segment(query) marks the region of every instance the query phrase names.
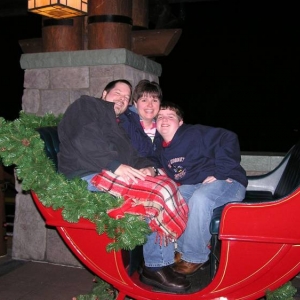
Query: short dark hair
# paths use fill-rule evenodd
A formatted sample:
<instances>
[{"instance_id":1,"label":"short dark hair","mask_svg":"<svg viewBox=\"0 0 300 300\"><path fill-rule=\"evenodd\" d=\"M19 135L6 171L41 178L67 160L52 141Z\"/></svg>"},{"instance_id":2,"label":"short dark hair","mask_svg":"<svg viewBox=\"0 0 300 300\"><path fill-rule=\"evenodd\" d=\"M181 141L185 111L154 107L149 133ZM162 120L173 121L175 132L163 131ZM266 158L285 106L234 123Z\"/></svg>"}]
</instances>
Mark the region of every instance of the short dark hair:
<instances>
[{"instance_id":1,"label":"short dark hair","mask_svg":"<svg viewBox=\"0 0 300 300\"><path fill-rule=\"evenodd\" d=\"M162 102L160 106L160 110L164 110L168 109L175 112L179 119L179 120L183 120L184 114L184 113L180 106L172 102L164 101L166 102Z\"/></svg>"},{"instance_id":2,"label":"short dark hair","mask_svg":"<svg viewBox=\"0 0 300 300\"><path fill-rule=\"evenodd\" d=\"M143 79L137 84L133 92L132 98L135 103L145 94L150 94L148 95L154 96L158 98L161 103L162 99L162 91L160 85L156 82Z\"/></svg>"},{"instance_id":3,"label":"short dark hair","mask_svg":"<svg viewBox=\"0 0 300 300\"><path fill-rule=\"evenodd\" d=\"M132 94L132 86L130 82L124 79L117 79L119 80L115 80L108 83L104 89L104 91L106 91L108 93L115 87L117 83L123 83L127 85L130 89L130 93Z\"/></svg>"}]
</instances>

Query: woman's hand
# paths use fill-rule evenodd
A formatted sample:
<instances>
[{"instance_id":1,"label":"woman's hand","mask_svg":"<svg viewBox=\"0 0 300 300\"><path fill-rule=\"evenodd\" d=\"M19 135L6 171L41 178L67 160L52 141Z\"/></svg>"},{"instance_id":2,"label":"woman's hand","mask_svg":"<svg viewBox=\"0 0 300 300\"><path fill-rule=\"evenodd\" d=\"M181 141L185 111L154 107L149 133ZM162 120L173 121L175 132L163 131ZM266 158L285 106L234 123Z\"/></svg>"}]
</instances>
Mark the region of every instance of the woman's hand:
<instances>
[{"instance_id":1,"label":"woman's hand","mask_svg":"<svg viewBox=\"0 0 300 300\"><path fill-rule=\"evenodd\" d=\"M141 168L140 170L144 175L154 177L158 174L155 173L155 169L152 167L148 167L146 168Z\"/></svg>"}]
</instances>

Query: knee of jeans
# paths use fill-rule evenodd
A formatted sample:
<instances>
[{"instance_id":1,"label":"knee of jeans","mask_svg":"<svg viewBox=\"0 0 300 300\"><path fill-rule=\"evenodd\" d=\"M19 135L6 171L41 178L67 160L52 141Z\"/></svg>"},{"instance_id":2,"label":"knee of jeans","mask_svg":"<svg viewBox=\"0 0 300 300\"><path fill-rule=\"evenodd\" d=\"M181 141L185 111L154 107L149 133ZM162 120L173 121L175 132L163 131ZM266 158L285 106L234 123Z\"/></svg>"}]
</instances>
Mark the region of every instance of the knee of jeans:
<instances>
[{"instance_id":1,"label":"knee of jeans","mask_svg":"<svg viewBox=\"0 0 300 300\"><path fill-rule=\"evenodd\" d=\"M193 194L194 190L192 187L193 186L187 185L182 185L184 186L179 186L179 188L178 188L182 196L185 200L189 200Z\"/></svg>"}]
</instances>

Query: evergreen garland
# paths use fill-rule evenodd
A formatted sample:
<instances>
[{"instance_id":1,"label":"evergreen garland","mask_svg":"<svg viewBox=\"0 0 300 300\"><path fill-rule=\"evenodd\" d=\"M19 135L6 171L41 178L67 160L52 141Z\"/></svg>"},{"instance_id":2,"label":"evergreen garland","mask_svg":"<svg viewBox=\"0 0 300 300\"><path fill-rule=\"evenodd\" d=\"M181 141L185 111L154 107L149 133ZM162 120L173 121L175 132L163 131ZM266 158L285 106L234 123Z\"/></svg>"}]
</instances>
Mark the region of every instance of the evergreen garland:
<instances>
[{"instance_id":1,"label":"evergreen garland","mask_svg":"<svg viewBox=\"0 0 300 300\"><path fill-rule=\"evenodd\" d=\"M75 298L72 299L74 300L112 300L116 299L118 295L118 291L112 286L100 278L96 276L94 279L95 286L93 287L91 292L85 295L79 295Z\"/></svg>"},{"instance_id":2,"label":"evergreen garland","mask_svg":"<svg viewBox=\"0 0 300 300\"><path fill-rule=\"evenodd\" d=\"M3 165L7 166L14 165L18 179L22 181L22 187L24 191L33 190L38 196L43 205L55 209L62 209L62 216L67 222L74 223L78 222L80 218L85 218L96 224L96 231L100 234L105 232L114 242L108 244L106 250L108 251L124 249L125 250L133 250L135 246L145 244L147 235L151 232L147 223L140 217L135 215L125 214L124 218L117 220L110 218L106 213L109 209L120 206L124 199L114 197L107 193L93 193L87 190L87 183L79 178L72 180L67 180L63 175L56 172L54 164L46 155L44 149L45 145L39 134L35 129L40 127L51 126L56 126L61 119L63 115L55 116L50 113L43 116L38 116L21 111L19 118L13 121L7 121L3 118L0 118L0 155Z\"/></svg>"},{"instance_id":3,"label":"evergreen garland","mask_svg":"<svg viewBox=\"0 0 300 300\"><path fill-rule=\"evenodd\" d=\"M297 289L293 286L291 282L287 282L287 283L277 289L278 290L272 291L267 291L266 294L266 300L291 300L295 299L292 297L297 293Z\"/></svg>"}]
</instances>

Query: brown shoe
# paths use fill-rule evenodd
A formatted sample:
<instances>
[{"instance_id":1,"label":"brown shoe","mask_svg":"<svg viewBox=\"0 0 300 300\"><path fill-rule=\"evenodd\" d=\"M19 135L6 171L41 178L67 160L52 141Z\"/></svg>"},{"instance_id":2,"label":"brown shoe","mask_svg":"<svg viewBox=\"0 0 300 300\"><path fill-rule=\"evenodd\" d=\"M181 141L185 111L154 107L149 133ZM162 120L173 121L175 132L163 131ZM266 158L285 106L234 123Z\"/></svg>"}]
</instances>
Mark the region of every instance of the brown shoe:
<instances>
[{"instance_id":1,"label":"brown shoe","mask_svg":"<svg viewBox=\"0 0 300 300\"><path fill-rule=\"evenodd\" d=\"M203 263L193 263L187 262L183 260L180 260L180 261L172 266L172 269L177 273L185 275L191 275L193 274L203 266Z\"/></svg>"},{"instance_id":2,"label":"brown shoe","mask_svg":"<svg viewBox=\"0 0 300 300\"><path fill-rule=\"evenodd\" d=\"M182 254L179 252L175 251L174 262L176 264L180 262L181 260Z\"/></svg>"},{"instance_id":3,"label":"brown shoe","mask_svg":"<svg viewBox=\"0 0 300 300\"><path fill-rule=\"evenodd\" d=\"M140 276L140 281L148 285L153 286L172 293L184 293L191 287L191 283L184 277L180 276L174 272L170 266L166 266L161 269L157 271L151 271L148 267L144 267Z\"/></svg>"}]
</instances>

